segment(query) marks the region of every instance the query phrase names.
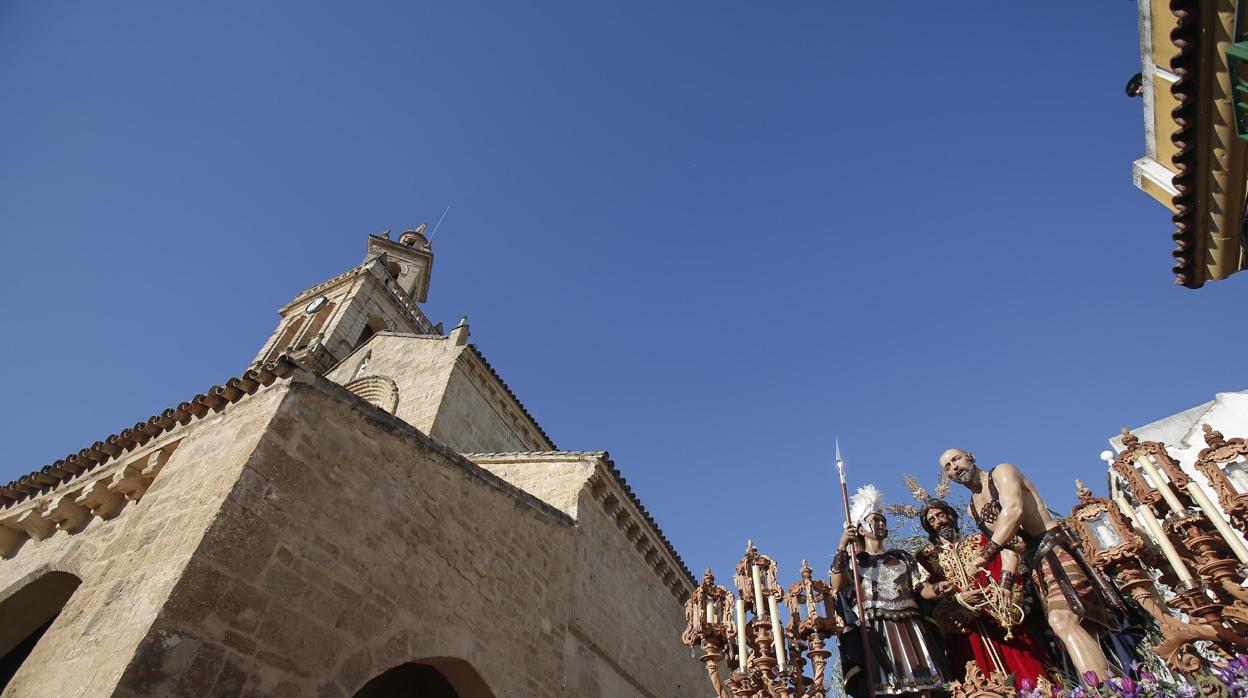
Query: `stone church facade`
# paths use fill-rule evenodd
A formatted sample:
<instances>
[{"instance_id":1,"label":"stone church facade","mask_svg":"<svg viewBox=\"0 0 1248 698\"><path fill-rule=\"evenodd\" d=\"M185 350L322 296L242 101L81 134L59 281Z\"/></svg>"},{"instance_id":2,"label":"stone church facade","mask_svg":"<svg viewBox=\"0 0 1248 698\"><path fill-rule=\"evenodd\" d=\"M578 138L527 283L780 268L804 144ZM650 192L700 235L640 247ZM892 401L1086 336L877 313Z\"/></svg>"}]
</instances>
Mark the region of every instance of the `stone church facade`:
<instances>
[{"instance_id":1,"label":"stone church facade","mask_svg":"<svg viewBox=\"0 0 1248 698\"><path fill-rule=\"evenodd\" d=\"M472 343L466 319L446 333L422 314L434 257L420 228L399 237L369 236L365 262L302 293L280 311L281 321L246 372L0 488L0 673L3 696L421 696L425 697L632 696L667 698L704 695L704 672L681 644L682 603L695 587L691 575L606 453L560 451Z\"/></svg>"}]
</instances>

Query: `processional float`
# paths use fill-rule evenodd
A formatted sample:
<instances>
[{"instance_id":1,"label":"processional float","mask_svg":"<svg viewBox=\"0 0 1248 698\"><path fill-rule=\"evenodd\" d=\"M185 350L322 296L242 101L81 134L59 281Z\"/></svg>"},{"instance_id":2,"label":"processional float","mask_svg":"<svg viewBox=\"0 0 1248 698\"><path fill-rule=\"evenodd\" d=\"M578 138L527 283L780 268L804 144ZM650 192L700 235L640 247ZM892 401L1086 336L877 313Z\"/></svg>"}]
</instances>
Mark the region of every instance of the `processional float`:
<instances>
[{"instance_id":1,"label":"processional float","mask_svg":"<svg viewBox=\"0 0 1248 698\"><path fill-rule=\"evenodd\" d=\"M751 541L733 576L736 594L717 584L709 568L685 606L687 626L682 639L687 646L702 649L701 658L717 698L827 698L828 643L850 629L835 610L835 593L829 583L815 577L807 559L802 561L801 578L785 592L778 582L776 561L760 553ZM1016 694L1011 677L1002 671L984 675L973 662L968 664L965 678L949 685L951 698L1013 698ZM994 600L973 610L984 611L1008 632L1021 621L1021 610L1000 606ZM874 694L875 669L868 633L862 632L865 678L868 694ZM849 555L859 619L863 617L861 576L851 542ZM848 492L843 460L837 443L835 458L842 492L846 523L850 521ZM974 575L965 568L955 581L969 589ZM780 619L779 610L782 603L789 613L787 624ZM811 676L805 673L806 664L811 664Z\"/></svg>"},{"instance_id":2,"label":"processional float","mask_svg":"<svg viewBox=\"0 0 1248 698\"><path fill-rule=\"evenodd\" d=\"M1225 437L1204 424L1205 445L1193 467L1204 476L1218 503L1167 453L1164 443L1140 440L1124 428L1122 452L1101 454L1112 470L1110 498L1098 497L1076 480L1078 502L1066 521L1089 564L1156 621L1161 640L1154 650L1170 670L1187 675L1208 667L1214 659L1228 660L1248 652L1248 551L1241 535L1248 535L1248 439ZM833 591L803 562L800 580L785 592L776 581L777 564L750 544L734 575L737 594L715 584L710 569L688 602L685 644L703 649L702 659L718 698L824 698L830 653L825 646L848 628L834 609ZM953 698L1013 697L1016 692L1008 677L999 673L984 675L972 662L963 680L950 685ZM986 614L1008 631L1018 620L1012 610L993 608ZM787 624L778 617L781 604L790 612ZM969 587L969 574L951 580ZM838 447L837 458L844 491L844 473ZM804 674L808 663L813 675Z\"/></svg>"}]
</instances>

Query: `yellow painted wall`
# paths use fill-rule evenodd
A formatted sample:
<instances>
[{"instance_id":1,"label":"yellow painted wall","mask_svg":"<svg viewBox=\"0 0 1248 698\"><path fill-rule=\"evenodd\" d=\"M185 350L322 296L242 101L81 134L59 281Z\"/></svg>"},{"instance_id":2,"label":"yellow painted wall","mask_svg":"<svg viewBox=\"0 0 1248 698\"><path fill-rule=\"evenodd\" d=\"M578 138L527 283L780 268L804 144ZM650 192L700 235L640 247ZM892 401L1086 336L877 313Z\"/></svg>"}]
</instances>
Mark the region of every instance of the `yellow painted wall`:
<instances>
[{"instance_id":1,"label":"yellow painted wall","mask_svg":"<svg viewBox=\"0 0 1248 698\"><path fill-rule=\"evenodd\" d=\"M1148 177L1142 176L1140 182L1140 188L1172 211L1177 212L1173 204L1173 195L1156 182Z\"/></svg>"},{"instance_id":2,"label":"yellow painted wall","mask_svg":"<svg viewBox=\"0 0 1248 698\"><path fill-rule=\"evenodd\" d=\"M1178 149L1172 141L1172 136L1178 128L1172 116L1174 109L1178 107L1178 102L1171 92L1172 83L1164 78L1154 75L1153 82L1155 135L1156 135L1156 160L1167 167L1173 169L1173 158Z\"/></svg>"},{"instance_id":3,"label":"yellow painted wall","mask_svg":"<svg viewBox=\"0 0 1248 698\"><path fill-rule=\"evenodd\" d=\"M1171 70L1170 63L1177 51L1170 37L1171 33L1177 26L1177 19L1170 10L1168 0L1151 0L1151 18L1153 63L1167 70Z\"/></svg>"}]
</instances>

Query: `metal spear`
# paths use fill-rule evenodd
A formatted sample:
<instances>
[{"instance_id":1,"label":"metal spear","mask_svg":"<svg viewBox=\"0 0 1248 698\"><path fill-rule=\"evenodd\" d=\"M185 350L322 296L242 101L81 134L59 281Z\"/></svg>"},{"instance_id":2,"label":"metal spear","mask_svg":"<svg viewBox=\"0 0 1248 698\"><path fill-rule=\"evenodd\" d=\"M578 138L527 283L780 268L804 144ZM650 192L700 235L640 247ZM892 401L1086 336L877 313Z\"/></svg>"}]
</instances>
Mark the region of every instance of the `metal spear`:
<instances>
[{"instance_id":1,"label":"metal spear","mask_svg":"<svg viewBox=\"0 0 1248 698\"><path fill-rule=\"evenodd\" d=\"M868 690L868 696L875 696L875 675L874 660L868 634L871 629L865 615L865 611L863 603L863 592L855 545L856 537L851 537L849 544L849 550L861 639L863 644L865 677ZM845 514L846 525L851 526L849 499L844 464L839 447L839 439L835 439L835 460L840 480Z\"/></svg>"}]
</instances>

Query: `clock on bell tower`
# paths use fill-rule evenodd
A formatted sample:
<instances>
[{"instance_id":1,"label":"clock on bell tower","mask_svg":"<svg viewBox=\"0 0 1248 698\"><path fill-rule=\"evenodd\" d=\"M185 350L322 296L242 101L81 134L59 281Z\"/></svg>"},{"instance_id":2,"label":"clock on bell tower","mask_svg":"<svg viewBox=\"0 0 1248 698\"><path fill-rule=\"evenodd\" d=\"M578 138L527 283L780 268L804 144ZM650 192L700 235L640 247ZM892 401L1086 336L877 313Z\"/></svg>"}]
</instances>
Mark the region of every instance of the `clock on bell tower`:
<instances>
[{"instance_id":1,"label":"clock on bell tower","mask_svg":"<svg viewBox=\"0 0 1248 698\"><path fill-rule=\"evenodd\" d=\"M423 235L427 225L422 223L417 229L403 232L397 241L391 240L389 229L380 235L369 235L365 259L362 263L339 275L305 290L279 310L280 322L253 361L253 367L284 352L311 369L322 374L379 331L393 331L420 334L440 334L440 330L427 319L418 304L426 301L433 258L429 240Z\"/></svg>"}]
</instances>

